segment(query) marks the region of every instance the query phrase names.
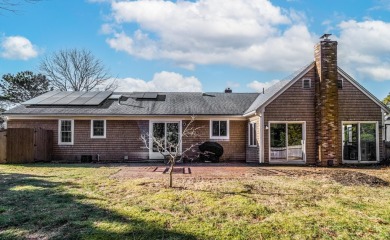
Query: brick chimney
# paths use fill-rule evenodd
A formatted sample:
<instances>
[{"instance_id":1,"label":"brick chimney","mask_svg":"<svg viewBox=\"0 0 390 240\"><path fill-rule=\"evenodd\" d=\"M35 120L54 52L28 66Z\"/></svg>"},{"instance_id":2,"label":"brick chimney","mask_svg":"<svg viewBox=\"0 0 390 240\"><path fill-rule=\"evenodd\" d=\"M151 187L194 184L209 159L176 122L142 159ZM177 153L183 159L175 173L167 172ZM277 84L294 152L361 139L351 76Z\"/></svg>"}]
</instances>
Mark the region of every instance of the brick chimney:
<instances>
[{"instance_id":1,"label":"brick chimney","mask_svg":"<svg viewBox=\"0 0 390 240\"><path fill-rule=\"evenodd\" d=\"M338 99L338 87L337 82L338 78L337 65L337 41L332 41L328 38L331 34L324 34L321 41L315 46L315 62L318 75L318 78L316 82L316 122L317 144L318 148L317 153L317 162L319 166L338 165L340 162L338 158L340 156L339 152L340 146L339 142Z\"/></svg>"}]
</instances>

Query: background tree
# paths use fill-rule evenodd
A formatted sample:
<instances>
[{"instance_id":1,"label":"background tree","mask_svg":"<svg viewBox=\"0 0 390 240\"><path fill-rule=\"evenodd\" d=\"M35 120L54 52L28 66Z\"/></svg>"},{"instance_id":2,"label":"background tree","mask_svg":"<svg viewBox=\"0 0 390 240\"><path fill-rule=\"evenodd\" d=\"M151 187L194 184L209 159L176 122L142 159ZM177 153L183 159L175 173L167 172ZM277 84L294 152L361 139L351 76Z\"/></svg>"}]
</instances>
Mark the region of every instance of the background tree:
<instances>
[{"instance_id":1,"label":"background tree","mask_svg":"<svg viewBox=\"0 0 390 240\"><path fill-rule=\"evenodd\" d=\"M82 50L76 49L69 49L65 50L61 50L45 57L40 64L40 71L47 76L52 86L56 89L63 91L89 91L101 87L107 90L113 90L116 86L115 81L110 81L111 77L101 61L94 56L90 51L83 49Z\"/></svg>"},{"instance_id":2,"label":"background tree","mask_svg":"<svg viewBox=\"0 0 390 240\"><path fill-rule=\"evenodd\" d=\"M21 6L24 3L35 3L40 1L42 0L0 0L0 10L2 10L12 12L16 12L17 8Z\"/></svg>"},{"instance_id":3,"label":"background tree","mask_svg":"<svg viewBox=\"0 0 390 240\"><path fill-rule=\"evenodd\" d=\"M140 135L146 149L150 149L150 142L153 147L152 147L165 157L169 166L168 175L169 173L169 187L173 187L173 173L174 167L176 163L181 161L185 158L192 159L187 153L194 149L194 147L199 146L202 142L198 142L192 144L186 148L181 150L182 143L184 138L189 138L193 139L199 137L199 132L203 127L194 127L193 124L195 120L194 115L187 124L181 134L179 134L179 131L170 133L172 134L168 136L159 137L160 134L155 134L155 132Z\"/></svg>"},{"instance_id":4,"label":"background tree","mask_svg":"<svg viewBox=\"0 0 390 240\"><path fill-rule=\"evenodd\" d=\"M5 105L4 107L5 103L4 102L0 100L0 130L4 129L4 121L5 123L4 119L1 114L5 111Z\"/></svg>"},{"instance_id":5,"label":"background tree","mask_svg":"<svg viewBox=\"0 0 390 240\"><path fill-rule=\"evenodd\" d=\"M49 91L49 81L44 75L40 74L35 74L30 71L24 71L16 74L17 75L7 74L3 75L0 81L0 101L7 102L13 104L17 104L38 96L48 91Z\"/></svg>"},{"instance_id":6,"label":"background tree","mask_svg":"<svg viewBox=\"0 0 390 240\"><path fill-rule=\"evenodd\" d=\"M383 101L384 104L389 105L390 105L390 92L385 99Z\"/></svg>"}]
</instances>

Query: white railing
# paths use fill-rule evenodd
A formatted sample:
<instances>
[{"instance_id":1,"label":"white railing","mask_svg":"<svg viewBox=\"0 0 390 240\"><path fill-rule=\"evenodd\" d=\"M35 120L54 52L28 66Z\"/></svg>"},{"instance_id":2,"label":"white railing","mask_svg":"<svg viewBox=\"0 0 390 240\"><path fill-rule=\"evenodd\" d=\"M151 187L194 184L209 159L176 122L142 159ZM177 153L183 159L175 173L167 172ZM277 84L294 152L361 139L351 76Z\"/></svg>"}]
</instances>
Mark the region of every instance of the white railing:
<instances>
[{"instance_id":1,"label":"white railing","mask_svg":"<svg viewBox=\"0 0 390 240\"><path fill-rule=\"evenodd\" d=\"M296 145L294 146L289 146L288 149L285 147L271 147L271 159L287 159L287 151L289 160L292 160L303 159L303 150L302 145Z\"/></svg>"}]
</instances>

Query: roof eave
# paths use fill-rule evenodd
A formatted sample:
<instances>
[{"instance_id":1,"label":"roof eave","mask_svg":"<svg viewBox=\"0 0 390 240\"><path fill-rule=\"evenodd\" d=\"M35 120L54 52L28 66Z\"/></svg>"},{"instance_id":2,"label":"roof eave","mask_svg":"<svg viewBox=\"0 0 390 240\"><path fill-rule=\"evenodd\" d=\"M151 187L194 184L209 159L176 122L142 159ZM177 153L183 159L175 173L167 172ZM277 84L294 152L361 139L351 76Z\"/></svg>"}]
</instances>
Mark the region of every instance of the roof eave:
<instances>
[{"instance_id":1,"label":"roof eave","mask_svg":"<svg viewBox=\"0 0 390 240\"><path fill-rule=\"evenodd\" d=\"M255 110L247 113L245 113L243 115L243 117L248 117L254 115L256 115L256 111Z\"/></svg>"}]
</instances>

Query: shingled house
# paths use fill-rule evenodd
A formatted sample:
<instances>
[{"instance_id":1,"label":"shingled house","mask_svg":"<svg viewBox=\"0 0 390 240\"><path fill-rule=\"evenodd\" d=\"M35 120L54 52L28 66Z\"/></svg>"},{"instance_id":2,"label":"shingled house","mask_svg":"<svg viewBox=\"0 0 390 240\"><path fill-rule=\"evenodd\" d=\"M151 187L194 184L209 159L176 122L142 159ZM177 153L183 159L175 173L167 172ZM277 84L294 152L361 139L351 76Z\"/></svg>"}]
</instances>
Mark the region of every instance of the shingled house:
<instances>
[{"instance_id":1,"label":"shingled house","mask_svg":"<svg viewBox=\"0 0 390 240\"><path fill-rule=\"evenodd\" d=\"M390 110L337 65L337 42L325 39L315 46L315 61L291 79L281 81L261 93L233 93L229 91L214 93L133 92L129 93L111 92L63 92L53 91L28 101L6 112L8 128L40 128L54 130L54 142L52 160L78 160L83 155L89 155L107 161L130 161L163 158L161 154L145 148L140 138L141 134L159 129L159 134L164 138L171 133L180 133L192 115L196 117L194 124L203 128L200 138L204 141L215 141L221 144L225 150L222 161L236 161L272 164L316 164L324 166L329 164L366 163L376 163L384 158L384 117ZM200 139L183 138L183 148Z\"/></svg>"}]
</instances>

